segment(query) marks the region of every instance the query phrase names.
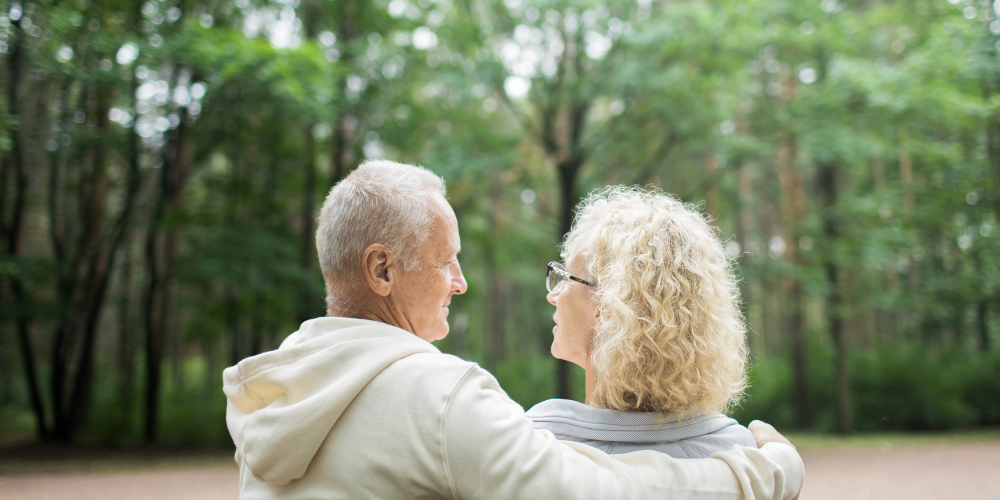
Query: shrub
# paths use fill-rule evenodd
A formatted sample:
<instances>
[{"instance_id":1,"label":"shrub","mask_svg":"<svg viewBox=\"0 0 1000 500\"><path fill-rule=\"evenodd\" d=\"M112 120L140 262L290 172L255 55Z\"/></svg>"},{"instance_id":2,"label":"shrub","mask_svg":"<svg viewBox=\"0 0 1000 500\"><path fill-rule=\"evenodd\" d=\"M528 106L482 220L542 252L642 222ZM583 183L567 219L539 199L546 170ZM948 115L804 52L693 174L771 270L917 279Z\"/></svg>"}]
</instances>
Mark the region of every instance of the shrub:
<instances>
[{"instance_id":1,"label":"shrub","mask_svg":"<svg viewBox=\"0 0 1000 500\"><path fill-rule=\"evenodd\" d=\"M859 352L853 356L851 366L851 381L854 400L855 426L860 431L884 431L941 430L967 427L977 421L977 410L963 399L963 388L969 382L965 356L957 358L945 355L934 355L916 345L909 345L878 351Z\"/></svg>"},{"instance_id":2,"label":"shrub","mask_svg":"<svg viewBox=\"0 0 1000 500\"><path fill-rule=\"evenodd\" d=\"M851 352L850 368L853 409L855 427L859 432L890 431L915 431L957 429L980 425L1000 425L1000 351L985 353L962 351L936 353L916 343L887 348ZM797 429L792 398L792 374L788 358L769 357L755 361L750 372L751 385L742 404L730 413L733 417L745 424L754 419L765 420L783 429ZM809 353L807 379L811 420L810 431L831 432L836 429L835 379L832 354L828 348L814 347Z\"/></svg>"}]
</instances>

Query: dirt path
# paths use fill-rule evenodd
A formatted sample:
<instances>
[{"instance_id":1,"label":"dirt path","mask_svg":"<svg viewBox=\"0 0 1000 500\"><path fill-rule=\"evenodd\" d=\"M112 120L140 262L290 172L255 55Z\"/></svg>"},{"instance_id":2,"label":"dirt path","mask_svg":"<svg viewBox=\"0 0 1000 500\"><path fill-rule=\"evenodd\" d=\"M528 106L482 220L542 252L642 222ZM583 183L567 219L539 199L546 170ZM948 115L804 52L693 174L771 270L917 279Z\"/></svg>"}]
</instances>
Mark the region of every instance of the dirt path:
<instances>
[{"instance_id":1,"label":"dirt path","mask_svg":"<svg viewBox=\"0 0 1000 500\"><path fill-rule=\"evenodd\" d=\"M0 477L0 499L7 500L37 499L66 500L207 500L236 499L238 495L238 470L235 465L231 467L212 467L193 469L171 469L121 473L84 474L78 473L13 475Z\"/></svg>"},{"instance_id":2,"label":"dirt path","mask_svg":"<svg viewBox=\"0 0 1000 500\"><path fill-rule=\"evenodd\" d=\"M827 451L803 451L808 480L800 500L831 500L898 499L915 500L934 499L993 500L1000 499L1000 443L992 443L873 449L854 449ZM236 499L238 492L236 467L206 466L197 468L159 469L127 473L73 473L19 474L0 476L0 500L36 499L77 500L146 500L175 499L198 500Z\"/></svg>"},{"instance_id":3,"label":"dirt path","mask_svg":"<svg viewBox=\"0 0 1000 500\"><path fill-rule=\"evenodd\" d=\"M1000 443L983 444L945 445L922 447L841 450L833 451L804 451L802 455L806 466L806 483L801 496L801 500L881 499L934 500L941 499L988 500L1000 499Z\"/></svg>"}]
</instances>

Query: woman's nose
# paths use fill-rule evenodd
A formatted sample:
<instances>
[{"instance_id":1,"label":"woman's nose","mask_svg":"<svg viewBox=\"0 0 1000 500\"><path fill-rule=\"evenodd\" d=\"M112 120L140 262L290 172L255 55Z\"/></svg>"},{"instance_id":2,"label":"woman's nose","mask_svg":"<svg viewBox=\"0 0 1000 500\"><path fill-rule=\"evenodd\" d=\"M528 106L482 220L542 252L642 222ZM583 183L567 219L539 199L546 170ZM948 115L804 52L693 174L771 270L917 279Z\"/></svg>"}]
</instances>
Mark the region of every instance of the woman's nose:
<instances>
[{"instance_id":1,"label":"woman's nose","mask_svg":"<svg viewBox=\"0 0 1000 500\"><path fill-rule=\"evenodd\" d=\"M546 298L549 303L553 305L557 305L556 301L558 297L558 289L555 291L551 291L547 294Z\"/></svg>"}]
</instances>

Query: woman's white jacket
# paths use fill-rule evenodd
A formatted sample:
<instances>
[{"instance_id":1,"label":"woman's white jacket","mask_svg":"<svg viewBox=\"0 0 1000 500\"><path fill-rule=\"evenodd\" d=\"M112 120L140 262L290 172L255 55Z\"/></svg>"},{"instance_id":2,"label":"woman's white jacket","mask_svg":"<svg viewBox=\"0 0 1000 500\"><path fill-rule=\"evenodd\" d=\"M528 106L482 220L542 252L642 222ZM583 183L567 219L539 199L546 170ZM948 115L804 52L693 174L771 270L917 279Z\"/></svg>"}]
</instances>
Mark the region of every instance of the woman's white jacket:
<instances>
[{"instance_id":1,"label":"woman's white jacket","mask_svg":"<svg viewBox=\"0 0 1000 500\"><path fill-rule=\"evenodd\" d=\"M801 488L804 472L800 457L791 446L771 443L760 449L735 447L705 460L681 460L647 451L611 456L582 444L558 441L549 431L535 429L521 407L504 393L492 375L475 364L439 352L433 345L403 330L373 321L331 317L308 320L277 349L249 358L224 371L224 391L228 399L227 424L237 449L241 499L401 499L405 498L490 499L686 499L791 498Z\"/></svg>"}]
</instances>

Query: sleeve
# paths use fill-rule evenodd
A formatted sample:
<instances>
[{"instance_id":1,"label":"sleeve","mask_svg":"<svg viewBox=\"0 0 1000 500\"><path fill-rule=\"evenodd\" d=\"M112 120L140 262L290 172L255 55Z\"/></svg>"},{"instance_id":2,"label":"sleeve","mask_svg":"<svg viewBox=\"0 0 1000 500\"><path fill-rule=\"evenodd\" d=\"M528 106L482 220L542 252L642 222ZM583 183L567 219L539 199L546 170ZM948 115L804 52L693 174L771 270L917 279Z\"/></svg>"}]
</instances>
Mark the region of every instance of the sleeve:
<instances>
[{"instance_id":1,"label":"sleeve","mask_svg":"<svg viewBox=\"0 0 1000 500\"><path fill-rule=\"evenodd\" d=\"M519 405L504 395L493 377L478 367L467 372L451 392L441 422L441 443L445 474L454 499L477 499L564 498L635 499L652 498L678 500L687 499L792 499L801 489L804 473L802 460L791 446L773 443L757 449L734 446L731 450L714 454L712 459L680 460L650 450L611 456L591 447L577 443L558 441L549 430L536 430Z\"/></svg>"}]
</instances>

